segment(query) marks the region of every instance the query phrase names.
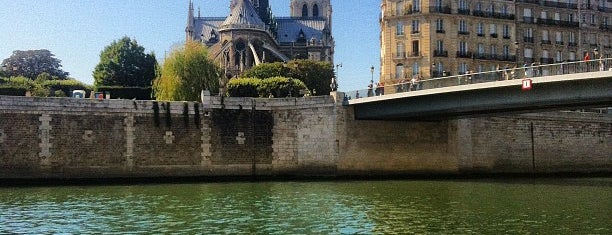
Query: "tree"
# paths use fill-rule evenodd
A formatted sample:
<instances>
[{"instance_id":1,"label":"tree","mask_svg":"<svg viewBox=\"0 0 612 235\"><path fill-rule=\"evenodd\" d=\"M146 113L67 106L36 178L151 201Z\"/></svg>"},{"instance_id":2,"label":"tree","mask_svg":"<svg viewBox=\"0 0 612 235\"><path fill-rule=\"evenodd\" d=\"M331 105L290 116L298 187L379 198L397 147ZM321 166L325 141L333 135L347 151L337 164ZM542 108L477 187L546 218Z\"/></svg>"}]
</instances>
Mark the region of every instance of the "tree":
<instances>
[{"instance_id":1,"label":"tree","mask_svg":"<svg viewBox=\"0 0 612 235\"><path fill-rule=\"evenodd\" d=\"M331 90L330 86L331 80L334 76L333 66L327 62L318 62L307 60L292 60L285 64L280 62L272 63L266 63L256 66L242 74L242 77L250 77L264 79L274 77L287 77L301 80L313 94L325 94L329 93Z\"/></svg>"},{"instance_id":2,"label":"tree","mask_svg":"<svg viewBox=\"0 0 612 235\"><path fill-rule=\"evenodd\" d=\"M93 74L95 86L113 86L136 87L147 87L151 86L151 82L155 79L157 62L154 53L146 54L145 49L136 42L128 37L124 37L118 41L114 41L101 52L99 64L95 68Z\"/></svg>"},{"instance_id":3,"label":"tree","mask_svg":"<svg viewBox=\"0 0 612 235\"><path fill-rule=\"evenodd\" d=\"M56 56L48 50L44 49L39 50L33 50L23 51L17 50L8 58L3 61L1 67L6 68L6 73L5 75L10 77L23 76L33 80L41 73L46 73L59 79L66 79L69 73L62 70L61 60L53 57Z\"/></svg>"},{"instance_id":4,"label":"tree","mask_svg":"<svg viewBox=\"0 0 612 235\"><path fill-rule=\"evenodd\" d=\"M219 89L219 81L221 74L221 70L213 61L208 58L208 51L206 47L200 43L190 41L185 44L183 48L175 50L167 57L157 78L154 82L153 89L157 100L190 101L198 101L202 90L208 90L213 93L217 93Z\"/></svg>"}]
</instances>

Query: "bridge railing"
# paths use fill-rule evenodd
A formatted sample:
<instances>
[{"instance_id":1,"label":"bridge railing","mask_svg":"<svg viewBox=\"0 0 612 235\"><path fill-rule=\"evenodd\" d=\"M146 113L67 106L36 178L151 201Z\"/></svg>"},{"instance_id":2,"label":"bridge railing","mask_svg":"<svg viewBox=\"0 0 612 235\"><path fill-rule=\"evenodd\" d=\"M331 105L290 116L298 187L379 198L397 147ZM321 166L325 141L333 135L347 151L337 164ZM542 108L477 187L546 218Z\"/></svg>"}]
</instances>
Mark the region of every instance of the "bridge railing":
<instances>
[{"instance_id":1,"label":"bridge railing","mask_svg":"<svg viewBox=\"0 0 612 235\"><path fill-rule=\"evenodd\" d=\"M596 59L585 61L580 61L541 65L537 65L533 64L519 67L499 69L494 71L480 72L469 72L461 75L422 79L415 78L398 80L393 84L386 84L383 86L375 86L372 84L366 89L347 92L345 94L351 99L358 99L367 97L380 96L420 90L466 85L517 79L534 78L549 76L612 70L612 58L606 58L604 59Z\"/></svg>"}]
</instances>

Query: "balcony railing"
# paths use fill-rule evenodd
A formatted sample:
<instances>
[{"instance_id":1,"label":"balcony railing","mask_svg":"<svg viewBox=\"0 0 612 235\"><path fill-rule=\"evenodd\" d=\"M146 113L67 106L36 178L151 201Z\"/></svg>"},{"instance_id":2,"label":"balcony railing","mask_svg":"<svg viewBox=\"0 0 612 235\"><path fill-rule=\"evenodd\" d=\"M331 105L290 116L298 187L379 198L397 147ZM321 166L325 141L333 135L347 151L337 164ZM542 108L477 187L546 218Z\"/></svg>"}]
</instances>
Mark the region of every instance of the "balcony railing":
<instances>
[{"instance_id":1,"label":"balcony railing","mask_svg":"<svg viewBox=\"0 0 612 235\"><path fill-rule=\"evenodd\" d=\"M447 6L431 6L429 9L430 13L436 13L451 14L451 8Z\"/></svg>"},{"instance_id":2,"label":"balcony railing","mask_svg":"<svg viewBox=\"0 0 612 235\"><path fill-rule=\"evenodd\" d=\"M468 35L471 33L468 31L458 31L458 34L461 35Z\"/></svg>"},{"instance_id":3,"label":"balcony railing","mask_svg":"<svg viewBox=\"0 0 612 235\"><path fill-rule=\"evenodd\" d=\"M444 34L445 32L446 31L442 29L438 29L437 28L436 33L439 33Z\"/></svg>"},{"instance_id":4,"label":"balcony railing","mask_svg":"<svg viewBox=\"0 0 612 235\"><path fill-rule=\"evenodd\" d=\"M612 27L611 25L601 24L599 27L600 30L605 31L612 31Z\"/></svg>"},{"instance_id":5,"label":"balcony railing","mask_svg":"<svg viewBox=\"0 0 612 235\"><path fill-rule=\"evenodd\" d=\"M526 3L534 4L538 4L541 2L538 0L517 0L517 2Z\"/></svg>"},{"instance_id":6,"label":"balcony railing","mask_svg":"<svg viewBox=\"0 0 612 235\"><path fill-rule=\"evenodd\" d=\"M564 45L564 42L562 41L555 41L555 45Z\"/></svg>"},{"instance_id":7,"label":"balcony railing","mask_svg":"<svg viewBox=\"0 0 612 235\"><path fill-rule=\"evenodd\" d=\"M552 58L540 58L540 63L543 64L552 64L554 63L554 59Z\"/></svg>"},{"instance_id":8,"label":"balcony railing","mask_svg":"<svg viewBox=\"0 0 612 235\"><path fill-rule=\"evenodd\" d=\"M398 53L394 53L393 55L393 59L400 60L406 59L406 52L400 52Z\"/></svg>"},{"instance_id":9,"label":"balcony railing","mask_svg":"<svg viewBox=\"0 0 612 235\"><path fill-rule=\"evenodd\" d=\"M483 33L477 33L477 36L480 37L485 37L485 34Z\"/></svg>"},{"instance_id":10,"label":"balcony railing","mask_svg":"<svg viewBox=\"0 0 612 235\"><path fill-rule=\"evenodd\" d=\"M602 12L611 13L612 13L612 8L605 7L599 6L598 9L598 11Z\"/></svg>"},{"instance_id":11,"label":"balcony railing","mask_svg":"<svg viewBox=\"0 0 612 235\"><path fill-rule=\"evenodd\" d=\"M391 80L387 79L384 87L380 88L382 92L378 92L375 94L370 91L371 96L381 96L413 91L439 88L444 87L450 87L483 83L504 81L499 85L507 85L506 80L522 79L529 78L538 79L538 81L546 81L550 76L605 71L612 69L612 59L597 59L586 61L567 62L550 64L545 64L549 62L554 62L554 59L548 58L541 58L542 64L538 65L533 64L533 58L526 58L526 66L510 68L508 67L495 70L482 72L460 73L432 68L429 77L422 78L419 76L412 80ZM363 90L345 92L345 96L354 99L367 99L368 89L364 86ZM461 74L454 76L451 74ZM515 83L519 85L520 91L520 83ZM427 76L426 72L423 76Z\"/></svg>"},{"instance_id":12,"label":"balcony railing","mask_svg":"<svg viewBox=\"0 0 612 235\"><path fill-rule=\"evenodd\" d=\"M532 37L524 37L524 40L523 41L527 43L534 43L534 38Z\"/></svg>"},{"instance_id":13,"label":"balcony railing","mask_svg":"<svg viewBox=\"0 0 612 235\"><path fill-rule=\"evenodd\" d=\"M541 40L541 44L551 44L551 40Z\"/></svg>"},{"instance_id":14,"label":"balcony railing","mask_svg":"<svg viewBox=\"0 0 612 235\"><path fill-rule=\"evenodd\" d=\"M448 57L448 51L444 50L434 50L434 57Z\"/></svg>"},{"instance_id":15,"label":"balcony railing","mask_svg":"<svg viewBox=\"0 0 612 235\"><path fill-rule=\"evenodd\" d=\"M497 38L498 36L498 34L496 33L492 33L489 35L493 38Z\"/></svg>"},{"instance_id":16,"label":"balcony railing","mask_svg":"<svg viewBox=\"0 0 612 235\"><path fill-rule=\"evenodd\" d=\"M533 17L528 17L524 16L523 18L523 22L526 23L531 23L531 24L535 23L535 18Z\"/></svg>"},{"instance_id":17,"label":"balcony railing","mask_svg":"<svg viewBox=\"0 0 612 235\"><path fill-rule=\"evenodd\" d=\"M575 42L570 42L569 41L568 46L572 47L576 47L579 45Z\"/></svg>"},{"instance_id":18,"label":"balcony railing","mask_svg":"<svg viewBox=\"0 0 612 235\"><path fill-rule=\"evenodd\" d=\"M511 36L509 35L505 35L504 34L503 39L511 39Z\"/></svg>"},{"instance_id":19,"label":"balcony railing","mask_svg":"<svg viewBox=\"0 0 612 235\"><path fill-rule=\"evenodd\" d=\"M472 58L473 56L472 52L468 51L457 51L456 56L458 58Z\"/></svg>"},{"instance_id":20,"label":"balcony railing","mask_svg":"<svg viewBox=\"0 0 612 235\"><path fill-rule=\"evenodd\" d=\"M458 14L463 15L470 15L470 10L468 9L458 9Z\"/></svg>"}]
</instances>

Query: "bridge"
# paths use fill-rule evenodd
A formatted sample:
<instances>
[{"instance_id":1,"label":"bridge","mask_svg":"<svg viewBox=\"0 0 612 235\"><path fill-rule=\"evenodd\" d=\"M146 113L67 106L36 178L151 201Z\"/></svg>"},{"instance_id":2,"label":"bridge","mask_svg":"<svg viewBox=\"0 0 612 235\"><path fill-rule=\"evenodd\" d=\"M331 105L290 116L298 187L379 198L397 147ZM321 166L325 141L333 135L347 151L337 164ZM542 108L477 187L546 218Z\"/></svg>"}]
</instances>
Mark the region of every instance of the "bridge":
<instances>
[{"instance_id":1,"label":"bridge","mask_svg":"<svg viewBox=\"0 0 612 235\"><path fill-rule=\"evenodd\" d=\"M612 107L612 58L604 59L534 66L527 66L480 73L468 73L457 76L452 76L423 80L413 79L382 87L356 91L346 93L348 100L347 104L354 107L355 118L359 120L419 120L424 121L439 120L455 118L493 115L503 113L520 113L553 110L561 110L597 107Z\"/></svg>"}]
</instances>

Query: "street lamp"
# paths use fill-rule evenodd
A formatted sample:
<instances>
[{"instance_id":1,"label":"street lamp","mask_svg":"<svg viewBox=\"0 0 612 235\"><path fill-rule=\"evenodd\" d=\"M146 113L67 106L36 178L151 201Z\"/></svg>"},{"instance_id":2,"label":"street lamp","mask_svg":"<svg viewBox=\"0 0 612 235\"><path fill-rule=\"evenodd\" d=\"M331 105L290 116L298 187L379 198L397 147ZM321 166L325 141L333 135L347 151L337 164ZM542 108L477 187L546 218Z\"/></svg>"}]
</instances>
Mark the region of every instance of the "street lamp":
<instances>
[{"instance_id":1,"label":"street lamp","mask_svg":"<svg viewBox=\"0 0 612 235\"><path fill-rule=\"evenodd\" d=\"M519 67L519 43L520 42L516 41L514 43L515 52L516 62L517 67Z\"/></svg>"}]
</instances>

